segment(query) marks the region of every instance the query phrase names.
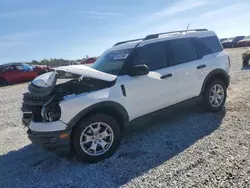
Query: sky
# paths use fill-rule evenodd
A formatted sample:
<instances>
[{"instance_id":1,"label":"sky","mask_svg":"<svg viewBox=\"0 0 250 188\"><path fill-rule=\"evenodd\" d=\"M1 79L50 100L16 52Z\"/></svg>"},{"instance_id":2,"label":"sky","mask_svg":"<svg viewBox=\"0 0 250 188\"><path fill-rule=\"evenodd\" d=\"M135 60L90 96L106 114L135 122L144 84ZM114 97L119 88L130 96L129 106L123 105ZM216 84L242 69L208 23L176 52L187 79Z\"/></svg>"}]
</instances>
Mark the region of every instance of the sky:
<instances>
[{"instance_id":1,"label":"sky","mask_svg":"<svg viewBox=\"0 0 250 188\"><path fill-rule=\"evenodd\" d=\"M152 1L142 0L93 0L89 1L85 0L45 0L41 1L27 0L0 0L0 64L11 62L24 62L36 60L55 58L61 58L73 60L88 56L98 56L107 48L112 47L116 42L140 37L144 37L148 34L186 29L187 25L190 24L190 29L199 28L205 28L215 31L220 38L241 35L250 35L250 0L156 0Z\"/></svg>"}]
</instances>

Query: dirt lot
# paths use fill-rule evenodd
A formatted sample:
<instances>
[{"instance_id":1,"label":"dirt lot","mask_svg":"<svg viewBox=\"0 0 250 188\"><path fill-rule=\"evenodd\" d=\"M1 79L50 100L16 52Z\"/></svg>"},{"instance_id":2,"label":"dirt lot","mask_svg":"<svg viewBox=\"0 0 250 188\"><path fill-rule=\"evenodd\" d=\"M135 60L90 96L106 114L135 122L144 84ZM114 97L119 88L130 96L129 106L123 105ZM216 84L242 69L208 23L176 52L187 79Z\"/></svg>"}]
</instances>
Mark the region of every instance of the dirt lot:
<instances>
[{"instance_id":1,"label":"dirt lot","mask_svg":"<svg viewBox=\"0 0 250 188\"><path fill-rule=\"evenodd\" d=\"M27 84L22 84L0 88L0 187L116 187L120 186L129 187L231 187L250 187L250 88L250 69L242 69L241 53L244 49L228 49L231 59L231 85L228 91L228 97L225 110L217 114L205 113L199 108L192 108L168 117L160 117L156 120L152 120L142 125L137 125L127 132L123 143L117 153L112 157L98 164L81 164L77 162L59 158L31 144L21 123L21 112L20 112L22 93L26 91Z\"/></svg>"}]
</instances>

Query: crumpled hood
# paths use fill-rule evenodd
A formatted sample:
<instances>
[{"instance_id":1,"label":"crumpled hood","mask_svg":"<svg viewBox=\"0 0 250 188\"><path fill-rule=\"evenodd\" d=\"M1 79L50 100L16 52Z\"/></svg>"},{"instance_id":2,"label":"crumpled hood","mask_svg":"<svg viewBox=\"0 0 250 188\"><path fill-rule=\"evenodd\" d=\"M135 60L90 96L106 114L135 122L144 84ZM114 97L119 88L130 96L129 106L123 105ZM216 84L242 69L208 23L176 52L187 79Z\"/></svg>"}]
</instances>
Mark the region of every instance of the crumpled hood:
<instances>
[{"instance_id":1,"label":"crumpled hood","mask_svg":"<svg viewBox=\"0 0 250 188\"><path fill-rule=\"evenodd\" d=\"M87 66L83 65L70 65L68 66L63 66L55 68L55 70L67 72L73 74L79 75L80 76L92 78L107 81L114 81L117 77L117 76L110 74L99 71Z\"/></svg>"},{"instance_id":2,"label":"crumpled hood","mask_svg":"<svg viewBox=\"0 0 250 188\"><path fill-rule=\"evenodd\" d=\"M63 66L53 69L56 71L46 73L41 75L37 77L32 81L28 87L29 92L35 95L35 96L39 96L42 97L50 95L52 93L61 93L61 95L74 94L72 93L77 94L102 88L109 87L113 84L117 77L117 76L99 71L87 66L83 65L72 65L68 66ZM89 81L87 81L91 83L91 88L87 86L86 85L86 80L84 81L76 79L71 80L67 82L59 84L55 84L57 83L57 72L58 72L61 71L81 76L83 76L83 78L94 78Z\"/></svg>"}]
</instances>

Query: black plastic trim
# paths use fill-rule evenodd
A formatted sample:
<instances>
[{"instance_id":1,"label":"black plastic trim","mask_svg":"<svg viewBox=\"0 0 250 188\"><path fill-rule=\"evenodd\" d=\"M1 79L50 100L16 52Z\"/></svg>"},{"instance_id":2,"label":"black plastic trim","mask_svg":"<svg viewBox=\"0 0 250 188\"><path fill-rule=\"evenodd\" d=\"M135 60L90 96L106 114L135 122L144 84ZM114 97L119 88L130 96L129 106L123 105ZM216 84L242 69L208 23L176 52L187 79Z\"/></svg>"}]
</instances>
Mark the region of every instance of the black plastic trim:
<instances>
[{"instance_id":1,"label":"black plastic trim","mask_svg":"<svg viewBox=\"0 0 250 188\"><path fill-rule=\"evenodd\" d=\"M60 156L68 156L70 153L70 138L71 132L72 130L70 129L62 131L48 132L35 132L28 129L27 133L28 135L28 137L32 143L41 147L44 149L54 153ZM65 133L69 135L68 137L62 139L60 136L61 134L65 134Z\"/></svg>"},{"instance_id":2,"label":"black plastic trim","mask_svg":"<svg viewBox=\"0 0 250 188\"><path fill-rule=\"evenodd\" d=\"M201 69L206 67L206 65L205 64L197 66L197 69Z\"/></svg>"},{"instance_id":3,"label":"black plastic trim","mask_svg":"<svg viewBox=\"0 0 250 188\"><path fill-rule=\"evenodd\" d=\"M124 97L125 96L126 98L126 93L125 86L123 85L121 85L121 89Z\"/></svg>"},{"instance_id":4,"label":"black plastic trim","mask_svg":"<svg viewBox=\"0 0 250 188\"><path fill-rule=\"evenodd\" d=\"M100 111L104 113L107 112L107 108L110 111L114 111L119 114L119 115L122 119L125 126L128 124L129 120L129 116L125 108L120 104L116 102L112 101L103 101L105 102L100 102L93 105L84 109L71 119L67 125L67 129L71 129L72 128L84 117L88 114L94 112L100 112Z\"/></svg>"},{"instance_id":5,"label":"black plastic trim","mask_svg":"<svg viewBox=\"0 0 250 188\"><path fill-rule=\"evenodd\" d=\"M178 111L176 110L181 110L197 104L201 102L203 100L203 96L201 94L200 96L189 99L186 100L170 106L166 107L150 113L144 115L136 118L129 122L129 123L133 123L151 119L154 119L155 116L161 115L165 116L172 113Z\"/></svg>"},{"instance_id":6,"label":"black plastic trim","mask_svg":"<svg viewBox=\"0 0 250 188\"><path fill-rule=\"evenodd\" d=\"M230 83L230 77L225 70L221 69L216 69L212 71L207 75L207 76L204 81L202 87L200 95L201 94L204 92L205 88L206 85L209 80L213 77L218 76L218 77L222 76L226 81L226 87L228 87Z\"/></svg>"},{"instance_id":7,"label":"black plastic trim","mask_svg":"<svg viewBox=\"0 0 250 188\"><path fill-rule=\"evenodd\" d=\"M168 73L170 74L163 75L159 78L163 79L168 78L173 76L172 73Z\"/></svg>"}]
</instances>

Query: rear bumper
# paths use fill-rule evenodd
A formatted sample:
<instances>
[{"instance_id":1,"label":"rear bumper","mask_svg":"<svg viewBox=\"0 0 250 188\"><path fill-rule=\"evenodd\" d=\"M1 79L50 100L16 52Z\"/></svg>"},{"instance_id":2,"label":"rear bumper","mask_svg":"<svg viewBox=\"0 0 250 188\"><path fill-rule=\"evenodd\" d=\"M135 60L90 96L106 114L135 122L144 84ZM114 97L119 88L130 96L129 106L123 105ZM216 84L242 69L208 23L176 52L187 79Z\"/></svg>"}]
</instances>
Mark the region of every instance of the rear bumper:
<instances>
[{"instance_id":1,"label":"rear bumper","mask_svg":"<svg viewBox=\"0 0 250 188\"><path fill-rule=\"evenodd\" d=\"M71 130L58 131L52 132L37 132L33 131L30 129L28 129L27 133L29 138L33 144L37 145L41 147L62 157L66 157L69 156L71 148L70 147L70 138Z\"/></svg>"}]
</instances>

